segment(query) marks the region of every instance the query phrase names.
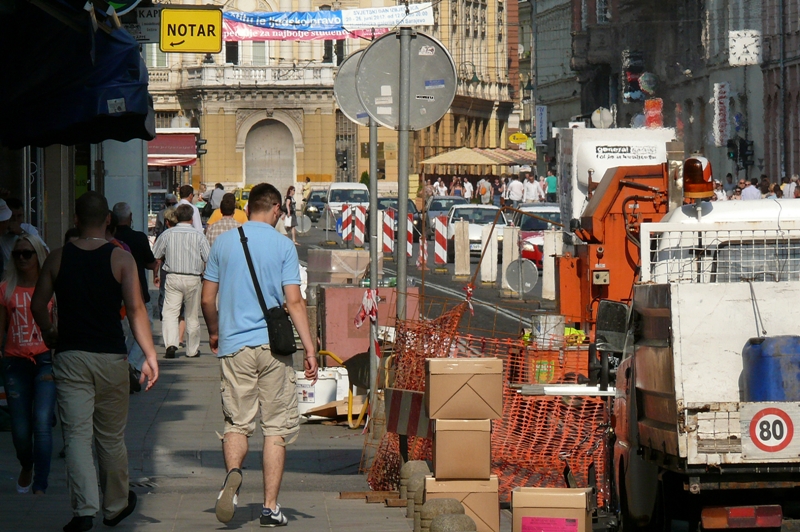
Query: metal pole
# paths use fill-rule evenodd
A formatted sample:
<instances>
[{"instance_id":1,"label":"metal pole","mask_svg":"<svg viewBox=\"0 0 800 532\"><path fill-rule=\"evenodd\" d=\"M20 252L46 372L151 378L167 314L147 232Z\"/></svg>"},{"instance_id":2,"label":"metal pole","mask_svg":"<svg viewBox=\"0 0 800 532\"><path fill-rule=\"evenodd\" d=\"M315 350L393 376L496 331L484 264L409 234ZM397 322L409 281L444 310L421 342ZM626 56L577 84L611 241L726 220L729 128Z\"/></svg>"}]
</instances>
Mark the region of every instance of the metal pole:
<instances>
[{"instance_id":1,"label":"metal pole","mask_svg":"<svg viewBox=\"0 0 800 532\"><path fill-rule=\"evenodd\" d=\"M407 265L408 188L409 184L409 165L410 79L410 46L412 34L412 29L408 27L403 27L399 29L400 47L400 66L398 148L398 212L397 257L396 314L398 319L406 319Z\"/></svg>"},{"instance_id":2,"label":"metal pole","mask_svg":"<svg viewBox=\"0 0 800 532\"><path fill-rule=\"evenodd\" d=\"M377 149L378 135L376 122L370 117L369 124L369 193L370 199L369 210L370 224L369 228L370 234L370 289L376 290L378 286L378 256L382 251L378 245L379 223L377 205L377 162L378 156ZM369 347L370 359L370 394L369 401L374 417L375 407L375 396L377 387L378 365L377 349L375 345L378 335L378 327L377 322L370 321L370 343Z\"/></svg>"},{"instance_id":3,"label":"metal pole","mask_svg":"<svg viewBox=\"0 0 800 532\"><path fill-rule=\"evenodd\" d=\"M780 143L780 178L775 181L779 184L786 175L786 131L785 110L786 88L785 46L785 17L784 13L785 7L785 0L780 0L778 23L780 35L779 43L780 62L780 83L779 115Z\"/></svg>"}]
</instances>

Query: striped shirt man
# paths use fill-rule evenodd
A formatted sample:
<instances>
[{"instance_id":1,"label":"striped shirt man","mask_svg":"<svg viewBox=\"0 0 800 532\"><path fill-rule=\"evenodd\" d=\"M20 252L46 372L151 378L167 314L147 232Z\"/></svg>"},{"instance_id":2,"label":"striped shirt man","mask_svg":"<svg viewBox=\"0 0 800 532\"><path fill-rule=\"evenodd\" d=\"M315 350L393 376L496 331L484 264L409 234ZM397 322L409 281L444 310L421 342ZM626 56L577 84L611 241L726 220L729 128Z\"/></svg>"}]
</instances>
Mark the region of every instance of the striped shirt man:
<instances>
[{"instance_id":1,"label":"striped shirt man","mask_svg":"<svg viewBox=\"0 0 800 532\"><path fill-rule=\"evenodd\" d=\"M210 251L210 244L203 233L194 229L190 222L180 222L174 227L163 232L156 241L153 251L155 257L164 259L165 272L199 276L203 273L205 264L208 259Z\"/></svg>"}]
</instances>

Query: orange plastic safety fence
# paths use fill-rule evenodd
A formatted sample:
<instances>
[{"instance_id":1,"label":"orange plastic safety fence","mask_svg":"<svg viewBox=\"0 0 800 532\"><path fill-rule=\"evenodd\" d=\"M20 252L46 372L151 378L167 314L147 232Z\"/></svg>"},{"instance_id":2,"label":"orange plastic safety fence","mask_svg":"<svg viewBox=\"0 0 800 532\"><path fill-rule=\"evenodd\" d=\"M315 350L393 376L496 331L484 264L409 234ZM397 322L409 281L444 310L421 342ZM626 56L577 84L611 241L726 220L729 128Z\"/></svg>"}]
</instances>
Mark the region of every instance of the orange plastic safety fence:
<instances>
[{"instance_id":1,"label":"orange plastic safety fence","mask_svg":"<svg viewBox=\"0 0 800 532\"><path fill-rule=\"evenodd\" d=\"M488 338L467 334L458 335L457 326L466 306L461 305L431 321L398 321L395 348L397 359L395 387L418 391L424 390L426 358L449 357L497 357L504 361L504 395L503 418L493 422L492 445L492 466L500 481L500 499L507 502L510 498L510 491L517 486L565 487L564 470L568 466L578 485L587 486L594 483L598 489L598 505L606 506L610 499L606 469L606 444L607 410L603 399L587 397L528 395L520 394L522 385L577 383L588 376L588 353L586 345L573 345L574 338L551 338L539 345L521 338ZM400 464L398 435L387 433L382 440L368 478L369 485L374 489L392 489L398 486ZM409 443L409 459L416 460L430 459L430 440L410 438Z\"/></svg>"}]
</instances>

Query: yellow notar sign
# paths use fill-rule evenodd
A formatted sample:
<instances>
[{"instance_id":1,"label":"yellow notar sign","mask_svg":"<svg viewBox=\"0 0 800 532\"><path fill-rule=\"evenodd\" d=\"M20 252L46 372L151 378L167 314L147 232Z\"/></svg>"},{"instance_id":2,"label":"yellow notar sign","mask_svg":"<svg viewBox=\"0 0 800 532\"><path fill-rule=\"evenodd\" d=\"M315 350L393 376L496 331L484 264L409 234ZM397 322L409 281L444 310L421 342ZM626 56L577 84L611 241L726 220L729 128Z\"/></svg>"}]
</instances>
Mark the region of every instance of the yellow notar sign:
<instances>
[{"instance_id":1,"label":"yellow notar sign","mask_svg":"<svg viewBox=\"0 0 800 532\"><path fill-rule=\"evenodd\" d=\"M181 53L219 53L222 48L222 10L217 8L209 8L195 7L189 8L163 7L161 14L160 39L160 50L164 52Z\"/></svg>"}]
</instances>

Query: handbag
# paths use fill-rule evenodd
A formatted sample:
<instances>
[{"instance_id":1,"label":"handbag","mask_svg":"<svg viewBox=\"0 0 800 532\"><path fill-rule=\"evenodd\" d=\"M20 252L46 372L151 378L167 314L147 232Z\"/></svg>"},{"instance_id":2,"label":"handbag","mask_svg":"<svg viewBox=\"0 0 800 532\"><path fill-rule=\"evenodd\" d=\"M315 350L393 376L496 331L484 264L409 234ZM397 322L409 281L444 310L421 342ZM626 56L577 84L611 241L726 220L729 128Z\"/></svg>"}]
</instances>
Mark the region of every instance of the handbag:
<instances>
[{"instance_id":1,"label":"handbag","mask_svg":"<svg viewBox=\"0 0 800 532\"><path fill-rule=\"evenodd\" d=\"M201 211L201 216L206 218L210 218L213 213L214 210L211 204L210 200L206 202Z\"/></svg>"},{"instance_id":2,"label":"handbag","mask_svg":"<svg viewBox=\"0 0 800 532\"><path fill-rule=\"evenodd\" d=\"M259 303L266 320L270 349L275 354L285 356L291 355L297 351L293 328L289 316L281 305L268 309L258 282L249 249L247 244L248 240L241 225L238 230L248 267Z\"/></svg>"}]
</instances>

